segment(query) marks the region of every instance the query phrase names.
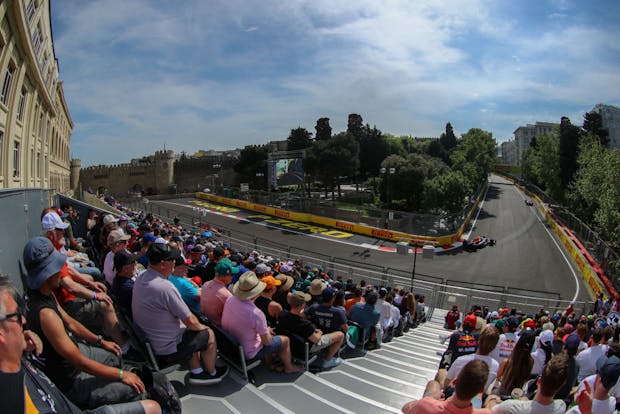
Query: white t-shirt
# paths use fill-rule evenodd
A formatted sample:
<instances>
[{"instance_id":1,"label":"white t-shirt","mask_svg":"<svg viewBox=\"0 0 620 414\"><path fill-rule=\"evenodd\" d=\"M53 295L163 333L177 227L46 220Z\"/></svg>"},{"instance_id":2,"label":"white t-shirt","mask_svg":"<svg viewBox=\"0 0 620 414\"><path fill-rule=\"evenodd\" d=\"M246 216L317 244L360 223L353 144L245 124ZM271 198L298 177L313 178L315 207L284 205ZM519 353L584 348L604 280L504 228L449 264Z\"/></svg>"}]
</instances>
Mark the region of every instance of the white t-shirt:
<instances>
[{"instance_id":1,"label":"white t-shirt","mask_svg":"<svg viewBox=\"0 0 620 414\"><path fill-rule=\"evenodd\" d=\"M579 353L576 357L576 359L579 365L580 369L578 376L578 380L582 380L586 377L591 375L596 374L596 363L601 356L605 355L608 349L608 345L595 345Z\"/></svg>"},{"instance_id":2,"label":"white t-shirt","mask_svg":"<svg viewBox=\"0 0 620 414\"><path fill-rule=\"evenodd\" d=\"M541 348L537 349L531 353L533 360L533 364L531 374L535 376L541 374L543 370L545 363L546 356L545 351Z\"/></svg>"},{"instance_id":3,"label":"white t-shirt","mask_svg":"<svg viewBox=\"0 0 620 414\"><path fill-rule=\"evenodd\" d=\"M523 400L507 400L493 407L492 412L494 414L564 414L566 409L565 401L559 400L553 400L553 404L545 405L541 404L533 400L529 401Z\"/></svg>"},{"instance_id":4,"label":"white t-shirt","mask_svg":"<svg viewBox=\"0 0 620 414\"><path fill-rule=\"evenodd\" d=\"M452 380L456 379L462 368L469 362L473 360L482 360L488 365L489 369L489 376L487 382L485 386L485 390L495 381L499 367L499 363L490 356L486 356L475 354L469 354L462 356L458 357L452 364L446 375L446 379Z\"/></svg>"},{"instance_id":5,"label":"white t-shirt","mask_svg":"<svg viewBox=\"0 0 620 414\"><path fill-rule=\"evenodd\" d=\"M616 404L616 399L613 397L609 397L608 399L602 400L592 399L592 413L597 414L611 414L614 412ZM566 412L566 414L582 414L578 406L575 406Z\"/></svg>"},{"instance_id":6,"label":"white t-shirt","mask_svg":"<svg viewBox=\"0 0 620 414\"><path fill-rule=\"evenodd\" d=\"M112 268L114 268L114 253L111 251L109 251L106 256L104 260L104 264L103 271L105 278L105 279L111 286L113 283L114 279L116 275L116 271Z\"/></svg>"},{"instance_id":7,"label":"white t-shirt","mask_svg":"<svg viewBox=\"0 0 620 414\"><path fill-rule=\"evenodd\" d=\"M501 334L497 344L494 350L489 354L499 363L508 358L511 354L519 338L515 333L511 332Z\"/></svg>"},{"instance_id":8,"label":"white t-shirt","mask_svg":"<svg viewBox=\"0 0 620 414\"><path fill-rule=\"evenodd\" d=\"M594 389L596 378L596 374L594 374L587 377L579 384L578 389L574 395L578 395L584 387L584 382L588 382L592 391ZM610 391L609 389L609 394L615 397L616 398L620 398L620 381L618 381Z\"/></svg>"}]
</instances>

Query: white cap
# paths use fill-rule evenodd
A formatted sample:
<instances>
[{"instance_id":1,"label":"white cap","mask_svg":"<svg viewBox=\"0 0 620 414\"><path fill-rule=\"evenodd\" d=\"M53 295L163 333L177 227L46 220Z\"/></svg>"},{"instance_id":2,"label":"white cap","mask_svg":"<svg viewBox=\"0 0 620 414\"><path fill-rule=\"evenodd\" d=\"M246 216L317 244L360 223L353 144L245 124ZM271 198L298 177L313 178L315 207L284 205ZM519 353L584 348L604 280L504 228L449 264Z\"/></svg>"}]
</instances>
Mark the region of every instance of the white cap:
<instances>
[{"instance_id":1,"label":"white cap","mask_svg":"<svg viewBox=\"0 0 620 414\"><path fill-rule=\"evenodd\" d=\"M59 215L55 212L52 211L45 214L42 219L41 224L43 230L46 231L57 229L66 229L69 225L69 223L63 222Z\"/></svg>"},{"instance_id":2,"label":"white cap","mask_svg":"<svg viewBox=\"0 0 620 414\"><path fill-rule=\"evenodd\" d=\"M541 344L548 345L552 344L554 339L554 335L552 331L550 330L545 330L541 332L539 336L539 340Z\"/></svg>"},{"instance_id":3,"label":"white cap","mask_svg":"<svg viewBox=\"0 0 620 414\"><path fill-rule=\"evenodd\" d=\"M118 222L118 219L111 214L107 214L107 215L103 217L103 224L105 225Z\"/></svg>"}]
</instances>

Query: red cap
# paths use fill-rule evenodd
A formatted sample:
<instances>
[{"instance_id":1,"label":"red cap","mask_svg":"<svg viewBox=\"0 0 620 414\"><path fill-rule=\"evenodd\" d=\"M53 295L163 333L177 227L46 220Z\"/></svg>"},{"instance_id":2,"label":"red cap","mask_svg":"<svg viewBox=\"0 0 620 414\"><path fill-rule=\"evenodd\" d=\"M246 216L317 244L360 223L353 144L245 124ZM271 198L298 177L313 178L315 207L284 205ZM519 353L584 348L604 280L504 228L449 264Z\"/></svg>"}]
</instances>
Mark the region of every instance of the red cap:
<instances>
[{"instance_id":1,"label":"red cap","mask_svg":"<svg viewBox=\"0 0 620 414\"><path fill-rule=\"evenodd\" d=\"M477 321L477 317L473 314L468 314L464 319L463 324L464 326L468 326L470 329L474 329L476 327Z\"/></svg>"}]
</instances>

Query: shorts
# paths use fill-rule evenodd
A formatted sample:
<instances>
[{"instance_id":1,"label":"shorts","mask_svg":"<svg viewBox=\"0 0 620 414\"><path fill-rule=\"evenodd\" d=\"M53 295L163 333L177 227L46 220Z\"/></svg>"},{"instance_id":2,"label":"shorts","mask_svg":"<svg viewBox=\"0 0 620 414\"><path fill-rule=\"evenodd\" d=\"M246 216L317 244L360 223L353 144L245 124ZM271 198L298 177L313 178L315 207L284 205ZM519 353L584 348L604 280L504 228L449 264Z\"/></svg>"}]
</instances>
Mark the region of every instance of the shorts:
<instances>
[{"instance_id":1,"label":"shorts","mask_svg":"<svg viewBox=\"0 0 620 414\"><path fill-rule=\"evenodd\" d=\"M209 341L209 330L194 331L186 329L179 344L177 344L177 352L167 355L157 355L158 360L167 365L183 362L188 360L194 353L207 349Z\"/></svg>"},{"instance_id":2,"label":"shorts","mask_svg":"<svg viewBox=\"0 0 620 414\"><path fill-rule=\"evenodd\" d=\"M270 344L266 346L263 346L255 356L254 358L262 358L276 352L281 349L282 345L282 340L281 336L272 336L272 340Z\"/></svg>"},{"instance_id":3,"label":"shorts","mask_svg":"<svg viewBox=\"0 0 620 414\"><path fill-rule=\"evenodd\" d=\"M100 301L92 299L88 299L76 298L65 303L64 310L72 317L78 321L92 332L96 334L102 333L104 325L103 319L103 315Z\"/></svg>"},{"instance_id":4,"label":"shorts","mask_svg":"<svg viewBox=\"0 0 620 414\"><path fill-rule=\"evenodd\" d=\"M312 345L310 352L312 352L313 353L328 347L333 343L333 339L332 335L328 334L323 334L319 340L319 341Z\"/></svg>"}]
</instances>

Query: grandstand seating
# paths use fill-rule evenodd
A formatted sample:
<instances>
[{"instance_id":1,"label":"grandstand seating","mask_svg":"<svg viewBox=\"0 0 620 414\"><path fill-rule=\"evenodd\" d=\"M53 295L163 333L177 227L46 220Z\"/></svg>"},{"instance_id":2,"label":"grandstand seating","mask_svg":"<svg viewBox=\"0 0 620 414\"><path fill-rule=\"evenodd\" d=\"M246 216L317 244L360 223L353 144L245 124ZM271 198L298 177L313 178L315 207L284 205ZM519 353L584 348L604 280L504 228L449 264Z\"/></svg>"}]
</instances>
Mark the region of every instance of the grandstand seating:
<instances>
[{"instance_id":1,"label":"grandstand seating","mask_svg":"<svg viewBox=\"0 0 620 414\"><path fill-rule=\"evenodd\" d=\"M438 337L447 333L443 326L444 311L436 309L433 319L383 345L379 349L362 353L344 354L343 364L331 370L314 374L309 372L293 375L270 372L264 365L254 369L256 385L248 384L240 375L232 371L222 383L211 387L184 386L187 371L177 371L168 375L182 397L184 413L233 413L237 412L266 413L390 413L399 413L403 403L420 397L428 380L433 378L440 360L439 352L443 352L445 346L440 344Z\"/></svg>"}]
</instances>

